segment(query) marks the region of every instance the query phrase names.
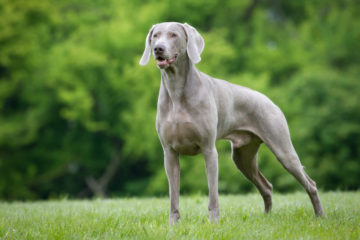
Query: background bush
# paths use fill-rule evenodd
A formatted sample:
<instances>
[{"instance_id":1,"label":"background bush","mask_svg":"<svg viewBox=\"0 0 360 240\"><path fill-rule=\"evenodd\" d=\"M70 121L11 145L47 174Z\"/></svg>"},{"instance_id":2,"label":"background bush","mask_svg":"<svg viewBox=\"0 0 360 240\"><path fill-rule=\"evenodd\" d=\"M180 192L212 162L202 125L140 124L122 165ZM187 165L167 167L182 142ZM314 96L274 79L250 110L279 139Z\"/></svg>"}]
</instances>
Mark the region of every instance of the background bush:
<instances>
[{"instance_id":1,"label":"background bush","mask_svg":"<svg viewBox=\"0 0 360 240\"><path fill-rule=\"evenodd\" d=\"M57 1L45 0L0 0L0 199L31 199L55 197L66 195L72 197L142 195L166 195L168 187L163 165L162 151L155 129L156 106L160 76L153 60L144 68L138 65L144 46L145 37L151 25L164 21L186 22L197 28L204 37L206 46L198 68L212 76L255 89L269 96L284 112L288 120L294 145L307 171L323 190L353 190L359 188L360 180L360 80L360 6L353 0L314 1L258 0L164 1L114 0L110 1L72 0ZM230 157L230 145L226 142L218 142L220 171L219 190L223 193L236 193L253 191L254 187L237 171ZM208 193L203 157L183 157L181 161L181 191L185 193ZM264 145L259 156L259 167L278 191L294 191L300 186L282 167Z\"/></svg>"}]
</instances>

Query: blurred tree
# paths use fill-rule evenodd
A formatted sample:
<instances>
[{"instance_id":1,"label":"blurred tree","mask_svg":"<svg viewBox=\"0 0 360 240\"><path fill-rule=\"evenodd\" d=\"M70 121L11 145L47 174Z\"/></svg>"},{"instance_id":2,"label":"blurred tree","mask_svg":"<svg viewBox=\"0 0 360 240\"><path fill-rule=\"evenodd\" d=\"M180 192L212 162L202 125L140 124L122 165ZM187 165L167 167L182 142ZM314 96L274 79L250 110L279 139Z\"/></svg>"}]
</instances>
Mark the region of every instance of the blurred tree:
<instances>
[{"instance_id":1,"label":"blurred tree","mask_svg":"<svg viewBox=\"0 0 360 240\"><path fill-rule=\"evenodd\" d=\"M287 89L292 95L284 95L284 101L293 107L287 110L289 118L293 127L293 138L299 153L303 156L302 161L308 167L307 171L317 179L320 187L327 190L335 189L339 188L344 189L354 190L358 189L358 175L360 171L360 164L359 160L360 152L358 147L360 143L360 94L349 94L350 92L360 93L360 82L356 80L360 72L351 73L344 75L336 71L325 68L315 68L311 67L294 76L293 80L287 84Z\"/></svg>"},{"instance_id":2,"label":"blurred tree","mask_svg":"<svg viewBox=\"0 0 360 240\"><path fill-rule=\"evenodd\" d=\"M162 151L155 129L156 106L160 75L153 60L145 68L138 65L147 32L153 24L164 21L188 22L200 31L206 43L199 69L213 76L255 89L267 95L282 108L288 119L295 146L303 163L322 189L358 189L360 168L358 147L360 140L360 84L359 78L360 44L360 8L356 1L349 0L315 1L298 2L282 0L263 1L257 0L238 1L232 0L191 1L143 1L114 0L110 1L68 0L57 2L49 0L0 0L0 198L9 199L45 198L66 195L77 197L119 195L167 194L168 188L163 163ZM225 142L218 142L220 174L219 188L222 193L235 193L255 190L236 169L230 157L230 146ZM295 180L280 165L265 145L261 150L259 162L261 169L278 191L291 191L299 187ZM207 192L207 186L203 156L181 159L182 177L181 191L186 193Z\"/></svg>"}]
</instances>

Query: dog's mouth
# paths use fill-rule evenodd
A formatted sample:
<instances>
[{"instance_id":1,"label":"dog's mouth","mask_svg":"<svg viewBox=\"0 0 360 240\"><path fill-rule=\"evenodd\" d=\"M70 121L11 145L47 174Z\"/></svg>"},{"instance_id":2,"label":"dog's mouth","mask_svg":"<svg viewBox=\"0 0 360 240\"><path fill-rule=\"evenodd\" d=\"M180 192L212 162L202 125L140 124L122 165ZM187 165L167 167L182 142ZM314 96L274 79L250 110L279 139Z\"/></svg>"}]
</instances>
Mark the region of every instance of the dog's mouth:
<instances>
[{"instance_id":1,"label":"dog's mouth","mask_svg":"<svg viewBox=\"0 0 360 240\"><path fill-rule=\"evenodd\" d=\"M161 68L165 68L169 66L176 60L177 56L177 53L175 56L171 58L167 58L160 56L156 57L157 65Z\"/></svg>"}]
</instances>

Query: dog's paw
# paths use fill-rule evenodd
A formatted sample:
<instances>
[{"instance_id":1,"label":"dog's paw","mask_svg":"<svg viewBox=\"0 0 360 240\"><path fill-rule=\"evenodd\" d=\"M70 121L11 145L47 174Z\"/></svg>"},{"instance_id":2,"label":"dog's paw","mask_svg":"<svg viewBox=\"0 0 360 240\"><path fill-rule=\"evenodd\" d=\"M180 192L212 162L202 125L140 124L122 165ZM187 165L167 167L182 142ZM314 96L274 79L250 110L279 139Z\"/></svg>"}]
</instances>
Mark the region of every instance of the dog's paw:
<instances>
[{"instance_id":1,"label":"dog's paw","mask_svg":"<svg viewBox=\"0 0 360 240\"><path fill-rule=\"evenodd\" d=\"M175 225L178 221L180 218L180 214L178 213L173 213L175 214L170 214L169 219L169 225Z\"/></svg>"},{"instance_id":2,"label":"dog's paw","mask_svg":"<svg viewBox=\"0 0 360 240\"><path fill-rule=\"evenodd\" d=\"M209 210L209 218L210 222L215 223L217 223L219 219L219 208L217 208Z\"/></svg>"}]
</instances>

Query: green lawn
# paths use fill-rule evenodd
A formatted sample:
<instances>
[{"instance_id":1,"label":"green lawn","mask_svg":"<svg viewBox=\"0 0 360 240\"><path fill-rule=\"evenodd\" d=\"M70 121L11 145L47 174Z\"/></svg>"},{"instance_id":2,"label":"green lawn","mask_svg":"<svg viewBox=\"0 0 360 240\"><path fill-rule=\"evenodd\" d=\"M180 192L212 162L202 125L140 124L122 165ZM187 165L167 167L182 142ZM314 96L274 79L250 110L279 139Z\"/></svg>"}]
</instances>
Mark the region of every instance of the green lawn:
<instances>
[{"instance_id":1,"label":"green lawn","mask_svg":"<svg viewBox=\"0 0 360 240\"><path fill-rule=\"evenodd\" d=\"M360 239L360 192L332 192L319 194L326 214L326 218L315 218L313 212L310 201L305 193L299 193L284 195L274 194L272 213L266 216L263 212L263 203L259 194L220 196L220 203L221 218L218 224L209 223L207 216L207 196L180 197L181 220L177 225L172 227L168 226L168 208L169 204L167 198L133 198L100 200L67 200L28 202L0 203L0 239L160 239L338 239Z\"/></svg>"}]
</instances>

